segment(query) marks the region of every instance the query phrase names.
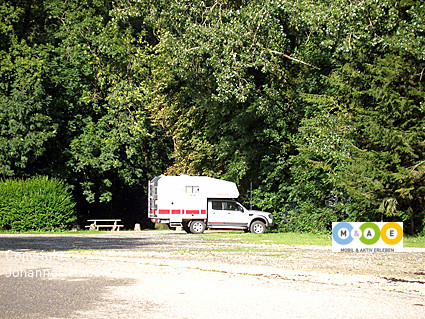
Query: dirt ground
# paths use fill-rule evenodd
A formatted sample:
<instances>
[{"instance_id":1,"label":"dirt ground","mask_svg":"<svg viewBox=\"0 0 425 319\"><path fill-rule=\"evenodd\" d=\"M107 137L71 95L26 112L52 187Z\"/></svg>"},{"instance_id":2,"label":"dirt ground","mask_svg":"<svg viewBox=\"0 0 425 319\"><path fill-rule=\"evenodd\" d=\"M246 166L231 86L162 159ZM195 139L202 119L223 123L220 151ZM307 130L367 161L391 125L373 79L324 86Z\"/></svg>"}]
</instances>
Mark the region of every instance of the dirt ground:
<instances>
[{"instance_id":1,"label":"dirt ground","mask_svg":"<svg viewBox=\"0 0 425 319\"><path fill-rule=\"evenodd\" d=\"M122 253L118 251L84 253L80 257L85 255L103 257L130 259L135 258L143 258L154 263L177 265L214 271L272 277L293 280L298 280L336 285L349 285L355 287L373 287L379 290L403 292L425 295L425 249L415 248L405 248L403 253L332 253L331 247L315 246L293 246L234 242L223 239L202 238L192 235L165 232L156 239L162 243L153 244L153 248ZM158 249L154 249L155 245L159 245Z\"/></svg>"},{"instance_id":2,"label":"dirt ground","mask_svg":"<svg viewBox=\"0 0 425 319\"><path fill-rule=\"evenodd\" d=\"M376 312L391 308L394 314L400 315L401 308L410 318L425 318L425 249L408 248L402 253L332 253L331 247L279 245L236 241L222 236L218 238L168 231L144 231L81 235L0 235L0 282L3 304L0 298L0 307L10 307L3 294L9 290L9 301L16 292L17 282L28 288L35 284L35 291L47 283L40 281L28 280L19 269L48 269L51 279L70 278L62 290L77 289L69 284L83 284L82 279L94 280L92 286L99 287L98 292L102 291L102 281L98 278L106 278L111 282L109 286L118 286L108 298L124 299L127 306L120 305L127 318L134 318L129 309L136 306L149 318L166 318L171 302L177 310L175 318L198 318L195 314L190 315L190 303L183 305L184 297L190 295L196 298L199 287L195 285L180 289L197 276L205 289L218 289L215 298L226 304L219 317L205 309L200 316L204 318L230 318L231 312L241 308L238 302L247 303L246 317L257 317L262 312L257 309L269 294L269 301L296 298L289 290L293 289L302 295L296 297L310 301L303 311L294 304L283 310L274 304L268 316L274 318L292 314L296 317L319 317L315 311L318 306L328 309L334 304L326 301L334 298L339 305L344 304L344 308L331 308L339 315L348 314L348 318L367 316L376 317ZM106 318L119 306L115 303L104 305L105 296L100 296L102 307L97 303L92 306L99 310L94 313L86 310L75 301L75 308L84 309L69 316L55 315L50 317L61 318L76 318L83 314L87 318ZM351 302L368 304L370 298L383 299L382 304L363 312L349 308ZM234 291L252 294L263 293L262 297L246 297L242 300L225 298L227 291ZM4 318L23 318L21 308L11 309ZM23 303L34 306L30 312L36 310L39 303L30 297ZM154 302L156 311L146 305ZM97 290L87 289L87 293L95 294ZM156 287L142 293L147 286ZM27 318L43 318L36 315ZM139 303L143 299L144 309ZM67 302L61 309L67 309ZM114 284L115 280L124 283ZM163 300L171 300L168 304Z\"/></svg>"},{"instance_id":3,"label":"dirt ground","mask_svg":"<svg viewBox=\"0 0 425 319\"><path fill-rule=\"evenodd\" d=\"M405 248L403 253L333 253L330 246L289 246L235 241L225 237L219 238L193 235L175 231L146 231L142 232L125 232L96 235L40 235L43 240L34 242L33 235L0 235L0 249L16 251L54 251L77 258L88 258L125 260L144 259L148 262L177 265L225 272L280 277L288 279L327 283L338 285L373 286L377 289L425 294L425 248ZM15 237L13 241L8 240L11 236Z\"/></svg>"}]
</instances>

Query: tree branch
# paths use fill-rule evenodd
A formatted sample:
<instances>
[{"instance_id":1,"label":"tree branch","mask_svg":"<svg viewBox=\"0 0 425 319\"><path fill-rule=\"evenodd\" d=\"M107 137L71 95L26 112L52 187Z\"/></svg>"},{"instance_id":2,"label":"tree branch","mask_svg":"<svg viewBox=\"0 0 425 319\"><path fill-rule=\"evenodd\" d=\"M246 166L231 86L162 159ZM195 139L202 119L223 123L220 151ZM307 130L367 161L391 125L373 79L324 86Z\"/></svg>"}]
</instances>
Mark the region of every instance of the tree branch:
<instances>
[{"instance_id":1,"label":"tree branch","mask_svg":"<svg viewBox=\"0 0 425 319\"><path fill-rule=\"evenodd\" d=\"M273 54L281 55L293 61L304 64L305 65L309 66L318 70L320 70L320 68L318 67L303 61L292 57L284 53L277 51L273 50L269 50L270 53L275 53Z\"/></svg>"}]
</instances>

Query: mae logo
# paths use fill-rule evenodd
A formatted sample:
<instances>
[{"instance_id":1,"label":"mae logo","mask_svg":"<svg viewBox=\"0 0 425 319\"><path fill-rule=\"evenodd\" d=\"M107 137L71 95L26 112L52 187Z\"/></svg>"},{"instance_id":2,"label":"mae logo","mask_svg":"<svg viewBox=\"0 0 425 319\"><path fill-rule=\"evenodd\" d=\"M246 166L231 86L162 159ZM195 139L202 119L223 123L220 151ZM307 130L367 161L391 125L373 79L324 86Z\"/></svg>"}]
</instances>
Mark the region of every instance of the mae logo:
<instances>
[{"instance_id":1,"label":"mae logo","mask_svg":"<svg viewBox=\"0 0 425 319\"><path fill-rule=\"evenodd\" d=\"M403 223L399 222L332 222L332 251L335 252L390 252L403 252Z\"/></svg>"}]
</instances>

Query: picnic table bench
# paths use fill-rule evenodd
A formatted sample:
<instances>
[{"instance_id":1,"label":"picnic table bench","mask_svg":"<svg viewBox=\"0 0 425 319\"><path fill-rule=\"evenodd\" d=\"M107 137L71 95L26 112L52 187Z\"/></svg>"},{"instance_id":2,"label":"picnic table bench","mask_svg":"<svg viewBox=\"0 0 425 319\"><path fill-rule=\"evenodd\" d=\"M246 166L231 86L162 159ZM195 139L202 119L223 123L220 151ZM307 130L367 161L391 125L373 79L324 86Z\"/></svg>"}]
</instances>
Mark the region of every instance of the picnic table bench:
<instances>
[{"instance_id":1,"label":"picnic table bench","mask_svg":"<svg viewBox=\"0 0 425 319\"><path fill-rule=\"evenodd\" d=\"M119 231L121 227L125 226L123 225L118 225L118 222L121 222L121 219L91 219L86 221L90 223L91 224L84 227L88 228L93 229L95 228L98 232L100 228L111 228L112 231Z\"/></svg>"}]
</instances>

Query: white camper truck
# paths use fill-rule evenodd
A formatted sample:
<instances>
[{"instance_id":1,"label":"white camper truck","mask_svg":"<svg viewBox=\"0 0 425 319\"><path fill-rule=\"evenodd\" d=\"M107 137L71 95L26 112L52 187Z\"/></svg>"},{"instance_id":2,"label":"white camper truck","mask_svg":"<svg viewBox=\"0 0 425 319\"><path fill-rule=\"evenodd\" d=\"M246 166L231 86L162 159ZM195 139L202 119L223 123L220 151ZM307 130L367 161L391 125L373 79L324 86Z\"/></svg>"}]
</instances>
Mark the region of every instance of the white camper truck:
<instances>
[{"instance_id":1,"label":"white camper truck","mask_svg":"<svg viewBox=\"0 0 425 319\"><path fill-rule=\"evenodd\" d=\"M182 227L186 232L197 233L203 233L206 228L217 229L239 229L248 230L254 233L259 234L264 233L266 227L273 226L273 214L264 212L248 210L235 200L239 196L239 192L235 183L202 176L195 176L181 175L179 176L158 176L154 178L149 182L148 193L148 215L152 222L169 224L170 227Z\"/></svg>"}]
</instances>

